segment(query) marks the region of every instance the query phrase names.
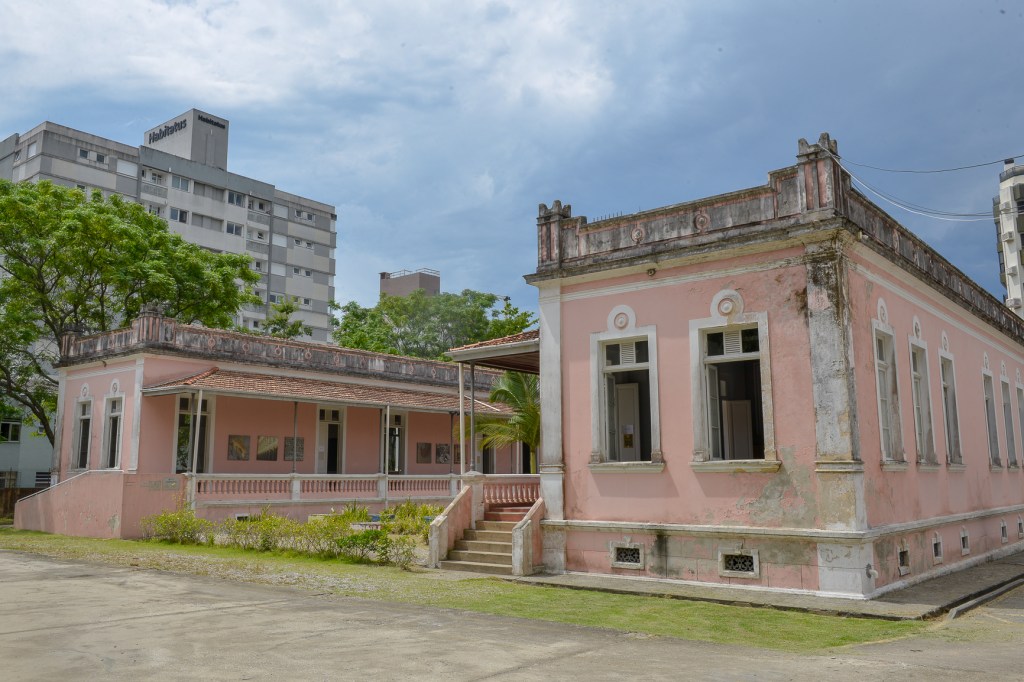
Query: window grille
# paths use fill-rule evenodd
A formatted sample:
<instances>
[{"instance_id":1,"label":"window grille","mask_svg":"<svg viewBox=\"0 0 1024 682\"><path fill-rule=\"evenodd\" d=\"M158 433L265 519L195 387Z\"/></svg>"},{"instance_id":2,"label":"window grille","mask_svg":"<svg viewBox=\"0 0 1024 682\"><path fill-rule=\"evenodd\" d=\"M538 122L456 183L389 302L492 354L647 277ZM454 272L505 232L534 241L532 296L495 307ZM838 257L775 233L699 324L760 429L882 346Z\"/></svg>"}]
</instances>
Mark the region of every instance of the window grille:
<instances>
[{"instance_id":1,"label":"window grille","mask_svg":"<svg viewBox=\"0 0 1024 682\"><path fill-rule=\"evenodd\" d=\"M741 573L749 573L753 575L755 571L753 556L744 554L723 554L722 561L723 570L730 572Z\"/></svg>"}]
</instances>

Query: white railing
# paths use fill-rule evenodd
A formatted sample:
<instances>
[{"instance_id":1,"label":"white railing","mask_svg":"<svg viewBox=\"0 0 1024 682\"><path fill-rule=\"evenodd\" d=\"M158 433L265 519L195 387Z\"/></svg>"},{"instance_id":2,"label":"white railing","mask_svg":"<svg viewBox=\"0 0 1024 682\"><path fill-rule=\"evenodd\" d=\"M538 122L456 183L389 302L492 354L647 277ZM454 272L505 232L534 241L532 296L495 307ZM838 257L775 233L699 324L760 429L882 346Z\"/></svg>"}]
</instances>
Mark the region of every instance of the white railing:
<instances>
[{"instance_id":1,"label":"white railing","mask_svg":"<svg viewBox=\"0 0 1024 682\"><path fill-rule=\"evenodd\" d=\"M485 475L483 485L483 503L496 506L505 505L532 505L539 497L539 478L534 475Z\"/></svg>"},{"instance_id":2,"label":"white railing","mask_svg":"<svg viewBox=\"0 0 1024 682\"><path fill-rule=\"evenodd\" d=\"M543 541L540 523L546 513L543 499L537 499L522 520L517 523L513 530L513 576L529 575L534 573L534 567L541 563L543 550Z\"/></svg>"},{"instance_id":3,"label":"white railing","mask_svg":"<svg viewBox=\"0 0 1024 682\"><path fill-rule=\"evenodd\" d=\"M293 474L271 475L221 474L199 474L190 476L190 499L194 504L269 503L292 501L322 502L371 501L386 501L394 499L433 499L454 497L459 489L459 475L421 476L397 476L380 474L358 475L313 475Z\"/></svg>"}]
</instances>

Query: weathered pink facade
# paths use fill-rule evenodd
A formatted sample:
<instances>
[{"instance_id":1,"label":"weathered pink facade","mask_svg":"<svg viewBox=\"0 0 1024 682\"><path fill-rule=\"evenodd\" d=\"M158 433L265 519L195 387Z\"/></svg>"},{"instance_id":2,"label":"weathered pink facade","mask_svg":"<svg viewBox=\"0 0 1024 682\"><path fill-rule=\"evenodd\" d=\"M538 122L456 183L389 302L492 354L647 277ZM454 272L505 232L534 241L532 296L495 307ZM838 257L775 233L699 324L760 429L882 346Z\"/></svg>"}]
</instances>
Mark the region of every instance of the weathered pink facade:
<instances>
[{"instance_id":1,"label":"weathered pink facade","mask_svg":"<svg viewBox=\"0 0 1024 682\"><path fill-rule=\"evenodd\" d=\"M816 145L801 141L797 165L771 173L765 186L589 224L560 204L540 207L538 271L527 279L540 289L542 410L541 493L546 507L544 561L548 570L595 572L801 591L864 598L1024 547L1024 326L1018 318L853 188L832 141L824 135ZM990 422L997 451L990 452Z\"/></svg>"},{"instance_id":2,"label":"weathered pink facade","mask_svg":"<svg viewBox=\"0 0 1024 682\"><path fill-rule=\"evenodd\" d=\"M60 369L59 433L55 457L59 483L18 503L15 518L16 527L98 537L139 537L142 517L185 504L193 506L198 515L214 520L258 513L264 508L302 520L354 501L375 510L406 498L445 505L458 493L460 473L475 466L496 474L522 472L520 447L503 448L462 465L457 459L458 370L454 365L192 327L153 315L143 315L128 329L92 337L65 340L65 364ZM477 414L503 414L502 410L477 398ZM485 398L493 373L479 376L476 394ZM292 460L292 438L300 455Z\"/></svg>"}]
</instances>

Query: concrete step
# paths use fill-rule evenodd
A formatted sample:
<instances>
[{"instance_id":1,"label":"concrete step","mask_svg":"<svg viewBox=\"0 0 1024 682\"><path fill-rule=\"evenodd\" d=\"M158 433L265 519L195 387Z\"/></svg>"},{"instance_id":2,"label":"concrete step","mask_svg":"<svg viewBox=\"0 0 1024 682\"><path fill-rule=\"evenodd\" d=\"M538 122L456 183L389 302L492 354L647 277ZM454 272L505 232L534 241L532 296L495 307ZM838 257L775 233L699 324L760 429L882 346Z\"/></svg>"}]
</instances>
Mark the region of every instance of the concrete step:
<instances>
[{"instance_id":1,"label":"concrete step","mask_svg":"<svg viewBox=\"0 0 1024 682\"><path fill-rule=\"evenodd\" d=\"M511 552L507 553L481 552L461 550L451 550L449 554L448 560L475 563L512 566L512 557Z\"/></svg>"},{"instance_id":2,"label":"concrete step","mask_svg":"<svg viewBox=\"0 0 1024 682\"><path fill-rule=\"evenodd\" d=\"M491 574L496 575L512 575L512 565L480 563L461 561L444 560L439 562L440 569Z\"/></svg>"},{"instance_id":3,"label":"concrete step","mask_svg":"<svg viewBox=\"0 0 1024 682\"><path fill-rule=\"evenodd\" d=\"M514 524L519 522L525 515L525 513L516 511L486 511L483 518L487 521L500 522L511 522Z\"/></svg>"},{"instance_id":4,"label":"concrete step","mask_svg":"<svg viewBox=\"0 0 1024 682\"><path fill-rule=\"evenodd\" d=\"M467 551L482 552L492 552L504 554L512 554L512 542L496 542L473 540L459 540L455 542L454 549Z\"/></svg>"},{"instance_id":5,"label":"concrete step","mask_svg":"<svg viewBox=\"0 0 1024 682\"><path fill-rule=\"evenodd\" d=\"M491 531L497 531L512 532L517 522L518 521L504 520L487 520L477 521L476 528L478 530Z\"/></svg>"},{"instance_id":6,"label":"concrete step","mask_svg":"<svg viewBox=\"0 0 1024 682\"><path fill-rule=\"evenodd\" d=\"M464 533L463 540L478 540L482 541L507 543L511 544L512 540L512 535L511 531L484 530L477 530L467 529Z\"/></svg>"}]
</instances>

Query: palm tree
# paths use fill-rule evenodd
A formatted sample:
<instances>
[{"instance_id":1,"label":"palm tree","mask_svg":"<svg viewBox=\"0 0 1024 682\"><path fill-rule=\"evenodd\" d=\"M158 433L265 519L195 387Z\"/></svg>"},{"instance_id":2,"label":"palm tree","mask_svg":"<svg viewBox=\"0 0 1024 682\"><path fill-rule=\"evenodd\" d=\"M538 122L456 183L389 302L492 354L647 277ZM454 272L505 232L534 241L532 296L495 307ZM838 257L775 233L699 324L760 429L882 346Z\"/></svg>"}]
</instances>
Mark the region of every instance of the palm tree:
<instances>
[{"instance_id":1,"label":"palm tree","mask_svg":"<svg viewBox=\"0 0 1024 682\"><path fill-rule=\"evenodd\" d=\"M522 442L530 448L530 473L537 473L537 453L539 446L541 429L539 379L537 375L514 372L505 372L493 385L489 398L490 402L503 403L512 408L513 412L511 418L483 417L476 419L476 431L481 435L481 446L504 446Z\"/></svg>"}]
</instances>

